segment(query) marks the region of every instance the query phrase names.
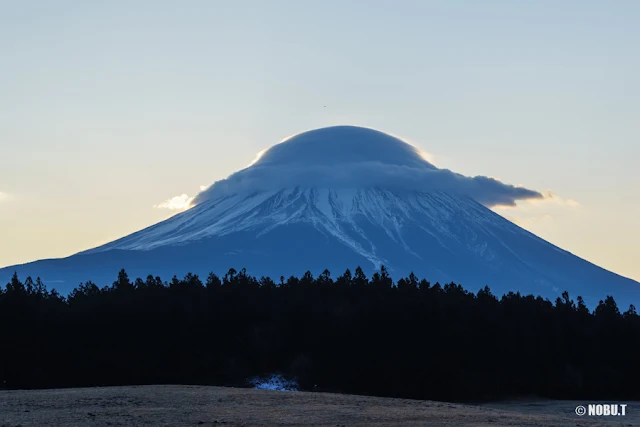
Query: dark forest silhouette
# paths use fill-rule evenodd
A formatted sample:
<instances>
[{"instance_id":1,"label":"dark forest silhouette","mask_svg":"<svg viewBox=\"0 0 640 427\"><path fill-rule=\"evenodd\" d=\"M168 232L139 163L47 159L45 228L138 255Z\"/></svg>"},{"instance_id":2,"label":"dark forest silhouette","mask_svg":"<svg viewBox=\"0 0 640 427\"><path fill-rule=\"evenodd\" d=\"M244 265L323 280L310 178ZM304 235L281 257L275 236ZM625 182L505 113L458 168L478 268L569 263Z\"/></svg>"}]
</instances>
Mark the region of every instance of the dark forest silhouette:
<instances>
[{"instance_id":1,"label":"dark forest silhouette","mask_svg":"<svg viewBox=\"0 0 640 427\"><path fill-rule=\"evenodd\" d=\"M27 279L22 283L16 275L0 294L0 384L7 388L35 388L176 383L245 386L249 377L278 372L299 382L301 389L412 398L458 401L490 399L532 394L553 398L592 399L631 399L640 397L640 319L633 306L621 314L612 297L606 297L592 313L579 296L574 303L566 292L553 303L538 297L510 293L497 299L486 286L475 295L455 284L433 285L412 275L393 284L385 269L368 279L360 268L332 280L328 271L315 278L309 273L300 278L258 279L232 269L221 278L211 273L204 283L194 274L164 282L157 276L131 281L123 269L112 286L101 288L90 282L79 285L67 298L47 289L40 280Z\"/></svg>"}]
</instances>

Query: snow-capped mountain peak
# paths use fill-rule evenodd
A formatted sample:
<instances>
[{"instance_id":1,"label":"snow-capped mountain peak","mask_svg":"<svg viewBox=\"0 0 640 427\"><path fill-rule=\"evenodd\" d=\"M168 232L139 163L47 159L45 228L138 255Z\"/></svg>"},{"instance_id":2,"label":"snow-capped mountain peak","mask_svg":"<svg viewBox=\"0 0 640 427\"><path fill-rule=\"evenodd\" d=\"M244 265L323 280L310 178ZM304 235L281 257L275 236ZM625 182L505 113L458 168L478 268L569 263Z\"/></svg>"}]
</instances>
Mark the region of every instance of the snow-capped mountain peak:
<instances>
[{"instance_id":1,"label":"snow-capped mountain peak","mask_svg":"<svg viewBox=\"0 0 640 427\"><path fill-rule=\"evenodd\" d=\"M317 275L327 268L336 275L360 265L369 274L385 265L395 279L413 272L434 282L458 282L474 292L488 284L496 294L512 291L541 295L553 299L566 289L574 297L581 295L593 304L610 293L623 304L638 300L639 284L598 267L548 243L493 212L489 206L514 204L517 199L543 198L540 192L510 185L489 177L468 177L431 165L419 150L397 138L375 130L350 126L340 126L302 133L273 146L250 166L212 185L196 197L192 208L169 219L107 244L62 260L48 260L0 270L7 275L16 270L22 273L67 283L69 288L89 279L107 284L121 268L126 268L132 276L160 275L166 278L191 272L205 276L210 270L222 274L230 268L246 268L250 274L276 276L302 274L308 270Z\"/></svg>"}]
</instances>

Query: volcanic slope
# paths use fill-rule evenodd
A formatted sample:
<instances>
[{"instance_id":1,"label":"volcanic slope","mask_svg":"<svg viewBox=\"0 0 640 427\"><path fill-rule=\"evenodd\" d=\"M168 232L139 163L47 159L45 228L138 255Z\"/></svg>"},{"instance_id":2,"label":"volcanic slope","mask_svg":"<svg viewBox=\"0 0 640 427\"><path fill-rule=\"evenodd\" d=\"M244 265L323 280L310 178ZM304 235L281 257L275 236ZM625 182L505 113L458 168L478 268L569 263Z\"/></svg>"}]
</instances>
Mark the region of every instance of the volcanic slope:
<instances>
[{"instance_id":1,"label":"volcanic slope","mask_svg":"<svg viewBox=\"0 0 640 427\"><path fill-rule=\"evenodd\" d=\"M540 193L484 177L468 177L435 167L414 147L395 137L367 128L340 126L309 131L290 138L268 149L250 166L214 184L195 198L193 207L162 222L102 246L62 259L44 260L0 270L0 278L6 278L16 270L21 277L37 276L64 292L89 279L102 285L112 282L119 269L124 268L133 276L159 275L165 279L190 272L205 276L210 270L222 275L230 268L246 268L249 274L270 276L277 280L281 276L300 275L308 270L317 275L327 268L335 276L359 265L370 275L384 264L394 279L413 273L430 281L444 283L454 281L473 291L487 285L497 294L512 291L543 296L553 300L565 289L574 298L581 294L590 305L611 294L621 306L638 301L640 284L605 270L551 244L494 213L489 207L501 204L514 204L515 200L542 197Z\"/></svg>"}]
</instances>

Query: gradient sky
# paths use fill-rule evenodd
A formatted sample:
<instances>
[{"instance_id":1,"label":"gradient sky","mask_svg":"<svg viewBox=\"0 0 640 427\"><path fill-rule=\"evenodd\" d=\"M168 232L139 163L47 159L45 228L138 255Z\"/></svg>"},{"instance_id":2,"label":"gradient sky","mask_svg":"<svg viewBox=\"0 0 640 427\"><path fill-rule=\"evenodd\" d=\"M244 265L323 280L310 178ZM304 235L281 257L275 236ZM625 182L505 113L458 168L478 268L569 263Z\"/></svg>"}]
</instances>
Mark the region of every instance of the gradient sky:
<instances>
[{"instance_id":1,"label":"gradient sky","mask_svg":"<svg viewBox=\"0 0 640 427\"><path fill-rule=\"evenodd\" d=\"M0 0L0 267L38 259L66 256L125 235L177 213L164 202L176 196L192 197L204 186L248 165L261 150L294 133L339 123L368 126L397 135L430 154L434 164L467 175L486 175L539 191L551 191L554 196L543 202L523 202L516 208L495 210L552 243L613 271L640 281L640 54L640 1L625 1L336 1L37 1L13 2Z\"/></svg>"}]
</instances>

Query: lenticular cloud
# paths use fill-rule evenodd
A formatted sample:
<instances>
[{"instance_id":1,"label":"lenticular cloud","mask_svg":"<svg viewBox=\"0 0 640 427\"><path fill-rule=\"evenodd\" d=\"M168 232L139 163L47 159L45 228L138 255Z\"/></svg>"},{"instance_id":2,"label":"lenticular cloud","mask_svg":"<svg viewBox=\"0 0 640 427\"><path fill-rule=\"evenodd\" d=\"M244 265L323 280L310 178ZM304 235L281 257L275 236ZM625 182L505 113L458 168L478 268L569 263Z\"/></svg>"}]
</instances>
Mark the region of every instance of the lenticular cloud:
<instances>
[{"instance_id":1,"label":"lenticular cloud","mask_svg":"<svg viewBox=\"0 0 640 427\"><path fill-rule=\"evenodd\" d=\"M350 126L337 126L301 133L269 148L250 166L214 184L196 196L193 203L197 204L230 194L272 190L296 187L329 188L333 189L378 187L400 192L408 191L439 192L469 197L488 207L499 205L512 207L517 200L545 198L540 192L504 183L494 178L483 176L469 177L444 169L440 169L425 160L417 148L395 137L372 129Z\"/></svg>"}]
</instances>

